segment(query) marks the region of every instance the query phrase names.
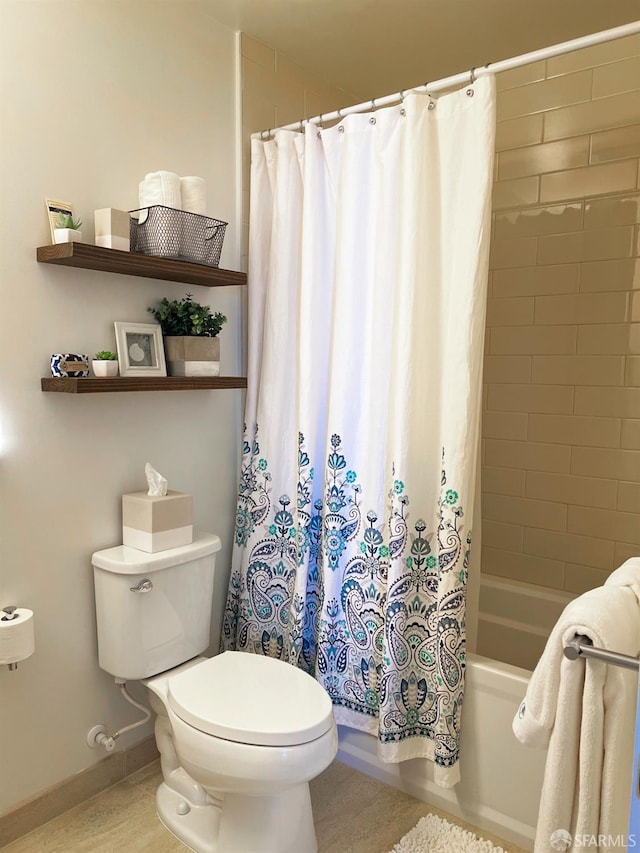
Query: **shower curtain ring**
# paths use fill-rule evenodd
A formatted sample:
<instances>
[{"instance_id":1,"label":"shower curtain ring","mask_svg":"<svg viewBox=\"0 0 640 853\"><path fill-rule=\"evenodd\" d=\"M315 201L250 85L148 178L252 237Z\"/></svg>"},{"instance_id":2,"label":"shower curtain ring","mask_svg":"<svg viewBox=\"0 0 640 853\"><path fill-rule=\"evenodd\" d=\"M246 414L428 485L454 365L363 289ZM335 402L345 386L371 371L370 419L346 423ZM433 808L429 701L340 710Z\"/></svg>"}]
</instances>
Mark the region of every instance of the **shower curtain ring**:
<instances>
[{"instance_id":1,"label":"shower curtain ring","mask_svg":"<svg viewBox=\"0 0 640 853\"><path fill-rule=\"evenodd\" d=\"M470 84L473 85L476 79L475 73L475 69L473 66L470 71Z\"/></svg>"},{"instance_id":2,"label":"shower curtain ring","mask_svg":"<svg viewBox=\"0 0 640 853\"><path fill-rule=\"evenodd\" d=\"M376 108L375 98L372 98L371 101L371 110L375 112Z\"/></svg>"}]
</instances>

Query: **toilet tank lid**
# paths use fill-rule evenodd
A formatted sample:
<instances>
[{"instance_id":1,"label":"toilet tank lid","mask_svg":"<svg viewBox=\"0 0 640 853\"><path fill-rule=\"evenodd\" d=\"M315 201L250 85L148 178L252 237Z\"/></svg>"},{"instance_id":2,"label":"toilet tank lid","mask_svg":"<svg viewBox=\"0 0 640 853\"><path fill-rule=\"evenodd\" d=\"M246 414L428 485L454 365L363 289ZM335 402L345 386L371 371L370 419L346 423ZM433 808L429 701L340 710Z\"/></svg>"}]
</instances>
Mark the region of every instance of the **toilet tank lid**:
<instances>
[{"instance_id":1,"label":"toilet tank lid","mask_svg":"<svg viewBox=\"0 0 640 853\"><path fill-rule=\"evenodd\" d=\"M221 549L221 541L217 535L199 531L194 531L193 541L189 544L153 553L148 553L125 545L121 545L95 552L92 556L91 561L93 566L110 572L121 574L132 574L147 573L192 561L201 557L212 555Z\"/></svg>"}]
</instances>

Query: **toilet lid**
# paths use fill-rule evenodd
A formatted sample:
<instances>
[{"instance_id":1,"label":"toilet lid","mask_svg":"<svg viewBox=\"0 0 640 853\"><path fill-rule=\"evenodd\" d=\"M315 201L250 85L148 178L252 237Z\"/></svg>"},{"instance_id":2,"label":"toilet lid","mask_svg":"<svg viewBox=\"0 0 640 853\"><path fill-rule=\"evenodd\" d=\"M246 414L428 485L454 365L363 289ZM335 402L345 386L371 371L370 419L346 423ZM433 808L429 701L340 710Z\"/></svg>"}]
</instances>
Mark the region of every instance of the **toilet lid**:
<instances>
[{"instance_id":1,"label":"toilet lid","mask_svg":"<svg viewBox=\"0 0 640 853\"><path fill-rule=\"evenodd\" d=\"M224 652L176 675L169 680L167 700L172 710L185 722L199 730L224 739L246 744L287 746L310 742L328 731L333 723L332 703L324 688L308 674L294 666L275 659L243 652Z\"/></svg>"}]
</instances>

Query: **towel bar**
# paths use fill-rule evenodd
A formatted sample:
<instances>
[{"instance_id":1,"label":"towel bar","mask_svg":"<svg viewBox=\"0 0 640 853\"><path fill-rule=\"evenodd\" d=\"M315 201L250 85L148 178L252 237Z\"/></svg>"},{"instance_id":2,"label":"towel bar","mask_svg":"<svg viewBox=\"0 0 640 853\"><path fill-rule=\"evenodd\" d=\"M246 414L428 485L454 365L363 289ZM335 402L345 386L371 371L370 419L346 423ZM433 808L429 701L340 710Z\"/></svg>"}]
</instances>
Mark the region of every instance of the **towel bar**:
<instances>
[{"instance_id":1,"label":"towel bar","mask_svg":"<svg viewBox=\"0 0 640 853\"><path fill-rule=\"evenodd\" d=\"M568 645L564 647L564 656L571 660L575 660L582 656L601 660L611 664L638 671L640 670L640 658L634 657L611 651L594 647L588 637L581 635L577 635Z\"/></svg>"}]
</instances>

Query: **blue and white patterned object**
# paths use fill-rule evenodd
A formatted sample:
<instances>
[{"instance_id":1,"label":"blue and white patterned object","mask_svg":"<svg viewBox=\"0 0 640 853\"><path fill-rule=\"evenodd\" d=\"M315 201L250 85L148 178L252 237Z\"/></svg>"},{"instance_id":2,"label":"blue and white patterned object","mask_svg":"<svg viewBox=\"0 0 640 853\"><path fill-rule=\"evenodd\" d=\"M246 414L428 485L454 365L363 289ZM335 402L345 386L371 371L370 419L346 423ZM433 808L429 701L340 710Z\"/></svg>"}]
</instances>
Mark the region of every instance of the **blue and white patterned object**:
<instances>
[{"instance_id":1,"label":"blue and white patterned object","mask_svg":"<svg viewBox=\"0 0 640 853\"><path fill-rule=\"evenodd\" d=\"M342 436L333 433L323 472L323 499L312 497L312 485L322 465L312 465L303 433L299 433L297 493L276 495L268 460L261 452L257 426L252 440L245 434L236 517L235 544L247 552L245 568L232 570L223 624L223 649L257 653L287 661L309 672L325 687L337 711L339 723L352 714L362 722L351 727L371 730L363 720L378 718L378 741L390 745L413 738L425 738L433 744L433 761L442 768L455 767L459 757L460 723L466 664L465 595L471 539L462 533L463 512L458 492L449 487L443 461L437 510L432 515L437 526L431 530L421 517L409 528L407 507L409 503L404 481L394 475L387 497L386 521L381 521L376 510L363 511L363 488L342 450ZM301 596L295 578L302 567L306 572L305 596ZM339 595L328 592L327 578L339 577Z\"/></svg>"},{"instance_id":2,"label":"blue and white patterned object","mask_svg":"<svg viewBox=\"0 0 640 853\"><path fill-rule=\"evenodd\" d=\"M61 353L56 354L52 354L50 360L52 377L58 378L77 377L89 377L89 356L85 354Z\"/></svg>"}]
</instances>

